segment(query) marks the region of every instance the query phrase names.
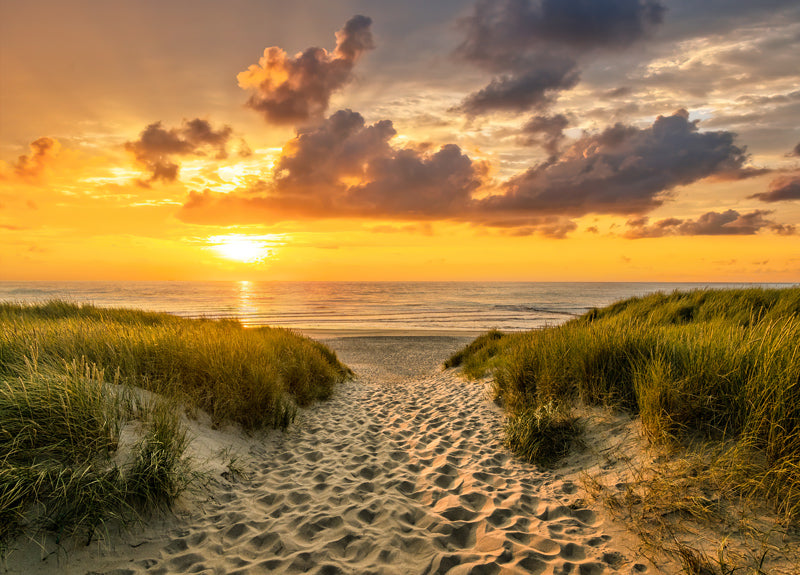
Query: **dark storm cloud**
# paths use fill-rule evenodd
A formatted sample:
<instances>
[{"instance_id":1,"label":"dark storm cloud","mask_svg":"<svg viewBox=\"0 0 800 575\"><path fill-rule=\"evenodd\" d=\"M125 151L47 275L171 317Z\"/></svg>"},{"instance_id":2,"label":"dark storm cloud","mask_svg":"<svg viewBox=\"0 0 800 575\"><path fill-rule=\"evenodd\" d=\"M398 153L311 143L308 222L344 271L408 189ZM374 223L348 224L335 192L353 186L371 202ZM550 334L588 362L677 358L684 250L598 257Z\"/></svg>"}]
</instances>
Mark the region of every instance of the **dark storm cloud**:
<instances>
[{"instance_id":1,"label":"dark storm cloud","mask_svg":"<svg viewBox=\"0 0 800 575\"><path fill-rule=\"evenodd\" d=\"M336 34L337 43L333 53L317 47L312 47L292 57L278 47L266 48L257 65L252 65L245 71L237 75L239 86L254 91L245 105L262 114L267 121L279 124L290 124L321 117L327 109L331 95L345 85L351 78L354 65L363 53L375 47L370 29L372 20L365 16L357 15L352 18Z\"/></svg>"},{"instance_id":2,"label":"dark storm cloud","mask_svg":"<svg viewBox=\"0 0 800 575\"><path fill-rule=\"evenodd\" d=\"M399 219L426 219L451 216L464 211L472 192L480 186L485 174L485 166L470 159L456 145L448 144L435 151L394 147L389 143L396 133L390 120L367 125L360 114L346 109L332 115L316 127L302 130L285 146L276 167L274 181L228 194L216 194L207 190L201 193L193 192L180 213L184 220L220 223L239 221L275 221L289 219L364 217L376 216Z\"/></svg>"},{"instance_id":3,"label":"dark storm cloud","mask_svg":"<svg viewBox=\"0 0 800 575\"><path fill-rule=\"evenodd\" d=\"M530 169L503 184L503 194L492 196L480 201L482 210L498 211L549 213L576 217L590 213L627 215L645 213L661 205L672 188L712 176L725 174L730 175L742 170L747 157L744 149L734 145L734 133L724 131L700 132L695 121L689 121L687 111L681 110L670 116L659 116L650 127L642 128L618 124L595 135L587 135L575 141L556 162L548 162Z\"/></svg>"},{"instance_id":4,"label":"dark storm cloud","mask_svg":"<svg viewBox=\"0 0 800 575\"><path fill-rule=\"evenodd\" d=\"M663 219L649 225L649 218L641 218L627 222L629 228L625 236L634 239L673 236L725 235L752 235L764 229L770 229L775 232L784 235L794 233L794 227L776 223L766 217L772 211L758 210L747 213L741 213L733 209L722 212L709 212L700 216L696 220L673 218Z\"/></svg>"},{"instance_id":5,"label":"dark storm cloud","mask_svg":"<svg viewBox=\"0 0 800 575\"><path fill-rule=\"evenodd\" d=\"M29 146L32 153L25 155L21 155L13 165L13 170L16 175L24 178L33 178L39 175L45 168L49 160L57 155L60 149L60 145L58 141L50 137L41 137L33 141Z\"/></svg>"},{"instance_id":6,"label":"dark storm cloud","mask_svg":"<svg viewBox=\"0 0 800 575\"><path fill-rule=\"evenodd\" d=\"M800 143L798 143L793 149L791 153L789 154L795 156L800 157Z\"/></svg>"},{"instance_id":7,"label":"dark storm cloud","mask_svg":"<svg viewBox=\"0 0 800 575\"><path fill-rule=\"evenodd\" d=\"M174 156L205 155L210 151L214 153L216 158L223 159L227 157L226 146L233 133L231 126L224 126L215 131L207 120L194 119L185 122L181 128L164 128L161 122L152 123L143 130L138 140L126 142L124 148L133 154L137 162L144 166L151 178L141 183L146 184L159 180L166 182L177 180L180 165L173 161Z\"/></svg>"},{"instance_id":8,"label":"dark storm cloud","mask_svg":"<svg viewBox=\"0 0 800 575\"><path fill-rule=\"evenodd\" d=\"M569 123L568 119L563 114L557 114L552 116L534 116L524 125L521 131L523 135L521 139L523 144L530 145L541 145L553 159L558 155L559 147L565 136L563 132Z\"/></svg>"},{"instance_id":9,"label":"dark storm cloud","mask_svg":"<svg viewBox=\"0 0 800 575\"><path fill-rule=\"evenodd\" d=\"M472 115L499 110L517 111L543 107L551 102L561 90L572 88L579 79L578 64L581 58L594 51L621 49L643 37L650 28L661 22L664 8L655 0L549 0L479 0L470 15L460 22L466 37L457 50L458 56L492 73L497 75L487 87L469 96L459 108L466 113Z\"/></svg>"},{"instance_id":10,"label":"dark storm cloud","mask_svg":"<svg viewBox=\"0 0 800 575\"><path fill-rule=\"evenodd\" d=\"M770 183L768 192L754 194L748 197L765 202L774 202L796 200L800 200L800 172L791 175L778 177Z\"/></svg>"}]
</instances>

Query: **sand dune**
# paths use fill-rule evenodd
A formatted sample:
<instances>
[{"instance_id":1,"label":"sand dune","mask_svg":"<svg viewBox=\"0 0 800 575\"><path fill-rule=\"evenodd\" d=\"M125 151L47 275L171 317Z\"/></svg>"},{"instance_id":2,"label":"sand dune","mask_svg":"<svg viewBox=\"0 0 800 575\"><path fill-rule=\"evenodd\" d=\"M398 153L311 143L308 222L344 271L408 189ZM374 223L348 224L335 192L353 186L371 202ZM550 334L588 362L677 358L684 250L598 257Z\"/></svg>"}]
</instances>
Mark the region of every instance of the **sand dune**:
<instances>
[{"instance_id":1,"label":"sand dune","mask_svg":"<svg viewBox=\"0 0 800 575\"><path fill-rule=\"evenodd\" d=\"M582 499L575 481L515 460L501 444L502 412L486 398L485 382L468 382L438 368L443 358L466 340L453 338L381 338L337 338L327 341L361 377L342 386L333 399L304 411L287 433L272 432L254 438L237 437L231 450L240 455L241 476L219 465L211 485L211 498L201 503L199 495L187 496L188 506L172 518L83 547L29 546L12 554L7 567L13 572L38 573L307 573L412 574L575 573L646 573L649 567L634 560L632 537L626 538ZM227 435L210 430L196 441L210 441L208 453L225 443Z\"/></svg>"}]
</instances>

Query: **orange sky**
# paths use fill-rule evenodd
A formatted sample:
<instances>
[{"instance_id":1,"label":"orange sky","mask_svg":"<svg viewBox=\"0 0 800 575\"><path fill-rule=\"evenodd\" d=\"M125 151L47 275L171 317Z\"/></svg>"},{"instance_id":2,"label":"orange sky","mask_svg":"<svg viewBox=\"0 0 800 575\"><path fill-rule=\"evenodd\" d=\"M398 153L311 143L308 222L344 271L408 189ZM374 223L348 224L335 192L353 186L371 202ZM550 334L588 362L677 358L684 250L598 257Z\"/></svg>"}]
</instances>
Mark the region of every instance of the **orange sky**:
<instances>
[{"instance_id":1,"label":"orange sky","mask_svg":"<svg viewBox=\"0 0 800 575\"><path fill-rule=\"evenodd\" d=\"M800 47L800 10L794 2L771 1L760 6L728 7L723 18L716 3L598 0L591 15L576 0L410 3L402 9L373 2L301 2L290 7L277 2L185 3L84 1L65 6L57 2L5 3L0 7L0 280L106 279L675 281L800 282L800 80L794 56Z\"/></svg>"}]
</instances>

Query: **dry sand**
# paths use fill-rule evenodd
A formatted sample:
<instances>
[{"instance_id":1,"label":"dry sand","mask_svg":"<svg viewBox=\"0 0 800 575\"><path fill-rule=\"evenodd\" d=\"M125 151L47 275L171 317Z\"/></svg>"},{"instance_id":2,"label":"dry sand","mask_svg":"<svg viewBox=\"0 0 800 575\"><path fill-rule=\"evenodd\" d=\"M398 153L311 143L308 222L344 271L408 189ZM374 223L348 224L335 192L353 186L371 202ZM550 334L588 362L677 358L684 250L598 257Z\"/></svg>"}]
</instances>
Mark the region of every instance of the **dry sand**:
<instances>
[{"instance_id":1,"label":"dry sand","mask_svg":"<svg viewBox=\"0 0 800 575\"><path fill-rule=\"evenodd\" d=\"M441 372L440 362L470 339L451 337L381 337L334 338L325 340L360 377L342 386L332 399L303 411L286 433L273 431L249 438L233 430L218 431L193 422L195 459L211 472L210 494L188 494L175 516L150 522L146 527L109 535L84 547L73 541L61 547L50 540L40 547L30 542L12 554L5 568L15 573L309 573L324 574L521 573L582 574L655 572L654 568L636 556L637 539L584 500L575 474L542 470L514 459L501 444L502 411L487 399L486 382L465 382L455 371ZM236 466L244 475L232 474L225 462L237 455Z\"/></svg>"}]
</instances>

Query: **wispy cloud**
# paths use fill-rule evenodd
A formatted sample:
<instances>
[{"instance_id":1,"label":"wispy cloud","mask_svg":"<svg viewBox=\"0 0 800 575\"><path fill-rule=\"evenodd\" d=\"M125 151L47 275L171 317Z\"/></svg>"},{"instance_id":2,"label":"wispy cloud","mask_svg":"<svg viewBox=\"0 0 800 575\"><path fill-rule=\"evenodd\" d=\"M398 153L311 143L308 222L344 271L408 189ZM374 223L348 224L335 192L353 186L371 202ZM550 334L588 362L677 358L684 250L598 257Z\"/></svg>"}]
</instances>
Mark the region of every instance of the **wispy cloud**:
<instances>
[{"instance_id":1,"label":"wispy cloud","mask_svg":"<svg viewBox=\"0 0 800 575\"><path fill-rule=\"evenodd\" d=\"M773 180L770 184L767 192L752 194L749 198L757 199L764 202L775 202L796 200L800 200L800 171L789 175L781 176Z\"/></svg>"},{"instance_id":2,"label":"wispy cloud","mask_svg":"<svg viewBox=\"0 0 800 575\"><path fill-rule=\"evenodd\" d=\"M25 155L21 155L13 165L13 171L18 176L27 179L34 179L41 175L47 167L49 162L58 155L61 148L60 144L56 139L49 137L40 137L30 144L30 153Z\"/></svg>"},{"instance_id":3,"label":"wispy cloud","mask_svg":"<svg viewBox=\"0 0 800 575\"><path fill-rule=\"evenodd\" d=\"M753 235L765 229L771 230L776 233L783 235L790 235L795 233L795 227L779 224L765 217L774 212L763 210L756 210L746 213L741 213L733 209L722 212L708 212L695 219L665 218L650 224L647 217L627 221L628 229L625 236L632 239L651 238L669 236L712 236Z\"/></svg>"}]
</instances>

